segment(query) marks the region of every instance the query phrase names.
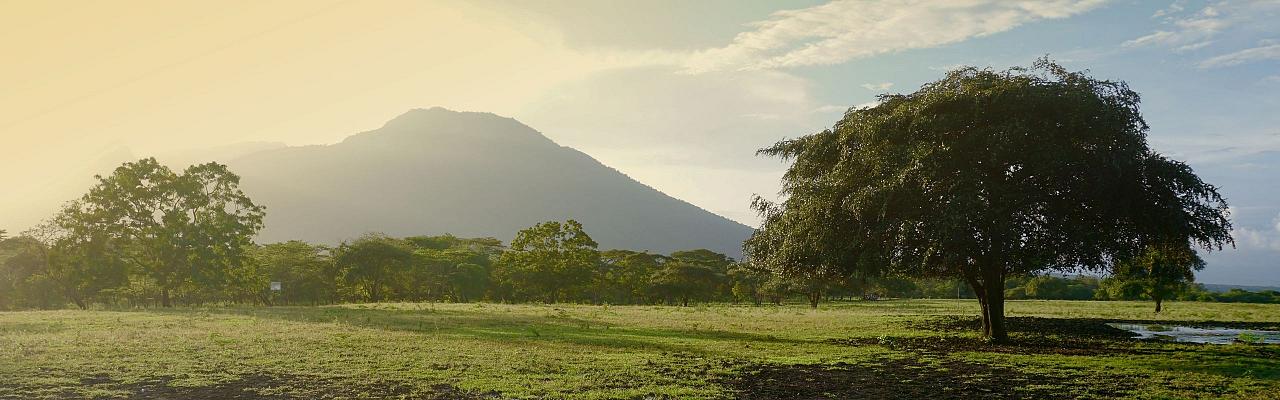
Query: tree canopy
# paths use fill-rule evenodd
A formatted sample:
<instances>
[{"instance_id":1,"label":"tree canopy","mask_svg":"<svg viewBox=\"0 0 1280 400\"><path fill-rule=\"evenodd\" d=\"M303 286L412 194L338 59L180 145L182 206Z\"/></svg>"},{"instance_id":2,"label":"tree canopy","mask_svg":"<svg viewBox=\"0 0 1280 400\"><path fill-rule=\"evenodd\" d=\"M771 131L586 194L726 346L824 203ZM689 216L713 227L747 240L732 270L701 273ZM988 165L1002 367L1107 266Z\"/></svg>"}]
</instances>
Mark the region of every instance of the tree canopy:
<instances>
[{"instance_id":1,"label":"tree canopy","mask_svg":"<svg viewBox=\"0 0 1280 400\"><path fill-rule=\"evenodd\" d=\"M508 280L515 280L539 289L550 303L555 303L562 291L586 280L600 260L597 244L583 229L582 224L570 219L563 223L556 221L544 222L518 232L510 245L510 250L502 254L500 261L509 273L504 278Z\"/></svg>"},{"instance_id":2,"label":"tree canopy","mask_svg":"<svg viewBox=\"0 0 1280 400\"><path fill-rule=\"evenodd\" d=\"M68 204L52 222L57 240L91 242L101 250L114 249L121 252L116 254L134 266L136 271L146 275L160 288L162 305L171 306L171 293L187 285L213 287L225 284L229 271L242 265L245 247L252 243L252 238L262 227L264 208L255 204L238 188L239 178L222 164L210 163L188 167L180 175L150 157L139 161L125 163L107 177L97 176L98 182L83 198Z\"/></svg>"},{"instance_id":3,"label":"tree canopy","mask_svg":"<svg viewBox=\"0 0 1280 400\"><path fill-rule=\"evenodd\" d=\"M884 95L877 106L851 109L831 129L764 148L759 153L792 161L781 182L784 201L776 205L764 202L757 207L765 216L764 225L747 244L748 259L803 270L838 269L845 272L897 273L913 276L962 278L971 285L981 301L986 335L994 340L1007 340L1003 323L1004 281L1008 276L1052 269L1103 271L1142 252L1149 243L1175 242L1213 250L1232 243L1227 205L1215 187L1200 180L1189 166L1156 153L1145 142L1148 128L1139 111L1140 96L1122 82L1095 79L1043 59L1028 67L999 71L961 67L909 94Z\"/></svg>"},{"instance_id":4,"label":"tree canopy","mask_svg":"<svg viewBox=\"0 0 1280 400\"><path fill-rule=\"evenodd\" d=\"M1155 312L1160 313L1163 301L1170 298L1194 281L1194 272L1203 269L1205 264L1195 251L1184 243L1154 243L1147 246L1143 252L1134 257L1116 264L1113 276L1123 282L1123 290L1144 295L1155 302Z\"/></svg>"},{"instance_id":5,"label":"tree canopy","mask_svg":"<svg viewBox=\"0 0 1280 400\"><path fill-rule=\"evenodd\" d=\"M412 252L403 242L380 234L367 234L351 242L344 243L335 250L335 263L345 271L344 279L355 286L368 301L377 302L383 299L388 287L400 283L402 274L411 264Z\"/></svg>"}]
</instances>

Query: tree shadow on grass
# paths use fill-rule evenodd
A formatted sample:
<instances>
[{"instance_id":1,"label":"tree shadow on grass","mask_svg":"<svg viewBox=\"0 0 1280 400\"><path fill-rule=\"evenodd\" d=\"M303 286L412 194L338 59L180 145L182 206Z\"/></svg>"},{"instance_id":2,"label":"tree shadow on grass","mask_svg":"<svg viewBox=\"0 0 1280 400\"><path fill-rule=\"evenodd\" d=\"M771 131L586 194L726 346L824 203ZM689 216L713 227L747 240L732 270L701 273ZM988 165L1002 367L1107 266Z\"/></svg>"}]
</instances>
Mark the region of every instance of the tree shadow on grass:
<instances>
[{"instance_id":1,"label":"tree shadow on grass","mask_svg":"<svg viewBox=\"0 0 1280 400\"><path fill-rule=\"evenodd\" d=\"M702 348L687 342L696 341L730 341L748 343L811 344L815 342L758 334L717 330L684 330L622 327L603 321L572 314L560 309L550 309L549 315L506 315L482 310L428 309L319 307L272 307L268 308L214 308L195 310L149 310L145 312L190 316L201 313L239 315L257 318L309 323L332 323L364 328L520 343L550 342L632 350L649 350L676 353L706 353Z\"/></svg>"},{"instance_id":2,"label":"tree shadow on grass","mask_svg":"<svg viewBox=\"0 0 1280 400\"><path fill-rule=\"evenodd\" d=\"M1134 391L1137 385L1129 379L1105 379L1083 373L1060 373L1050 374L1020 370L1015 368L951 360L927 362L909 358L899 358L859 364L807 365L757 365L727 383L741 399L948 399L1061 399L1122 397Z\"/></svg>"}]
</instances>

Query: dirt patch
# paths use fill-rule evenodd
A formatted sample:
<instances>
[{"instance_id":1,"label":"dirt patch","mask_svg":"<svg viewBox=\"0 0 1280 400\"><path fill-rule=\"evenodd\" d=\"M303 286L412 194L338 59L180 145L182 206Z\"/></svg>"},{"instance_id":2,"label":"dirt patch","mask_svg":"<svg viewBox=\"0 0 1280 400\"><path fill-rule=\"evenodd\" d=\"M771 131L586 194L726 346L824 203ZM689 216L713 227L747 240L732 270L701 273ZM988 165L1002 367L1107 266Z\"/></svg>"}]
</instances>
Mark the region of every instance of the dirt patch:
<instances>
[{"instance_id":1,"label":"dirt patch","mask_svg":"<svg viewBox=\"0 0 1280 400\"><path fill-rule=\"evenodd\" d=\"M401 382L381 381L355 383L337 378L330 378L259 373L241 376L235 379L206 386L173 386L171 377L158 377L137 382L123 383L104 375L95 375L81 379L79 387L127 393L122 398L142 400L176 399L279 400L324 399L412 399L435 400L474 400L499 398L498 393L471 393L446 384L434 385L427 389L418 388ZM42 392L37 388L11 388L0 392L17 394ZM72 399L87 398L82 394L68 390L54 397ZM118 399L122 397L103 396L96 399Z\"/></svg>"},{"instance_id":2,"label":"dirt patch","mask_svg":"<svg viewBox=\"0 0 1280 400\"><path fill-rule=\"evenodd\" d=\"M1118 377L1071 375L1055 376L1023 372L1014 368L947 360L927 363L916 360L884 360L868 364L798 365L763 365L750 368L743 374L726 383L740 399L844 399L863 398L886 399L1066 399L1123 397L1135 389L1134 380Z\"/></svg>"}]
</instances>

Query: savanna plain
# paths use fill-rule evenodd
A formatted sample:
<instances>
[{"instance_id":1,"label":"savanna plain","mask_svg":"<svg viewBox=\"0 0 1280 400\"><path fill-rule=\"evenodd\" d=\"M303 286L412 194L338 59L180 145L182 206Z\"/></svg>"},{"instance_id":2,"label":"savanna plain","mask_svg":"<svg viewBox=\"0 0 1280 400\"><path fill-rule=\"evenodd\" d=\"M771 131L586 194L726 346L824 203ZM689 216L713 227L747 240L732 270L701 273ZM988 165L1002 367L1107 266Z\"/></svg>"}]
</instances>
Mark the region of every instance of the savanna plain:
<instances>
[{"instance_id":1,"label":"savanna plain","mask_svg":"<svg viewBox=\"0 0 1280 400\"><path fill-rule=\"evenodd\" d=\"M307 307L193 307L176 309L0 312L0 398L194 398L198 399L411 398L439 399L534 398L607 399L928 398L1126 398L1149 399L1194 398L1274 399L1280 396L1280 346L1243 343L1220 345L1137 340L1107 322L1136 322L1267 329L1280 329L1280 304L1172 303L1161 314L1153 314L1150 302L1033 300L1008 302L1011 344L989 344L980 338L979 304L972 300L832 301L812 310L805 304L762 306L719 304L700 306L515 305L484 303L384 303Z\"/></svg>"}]
</instances>

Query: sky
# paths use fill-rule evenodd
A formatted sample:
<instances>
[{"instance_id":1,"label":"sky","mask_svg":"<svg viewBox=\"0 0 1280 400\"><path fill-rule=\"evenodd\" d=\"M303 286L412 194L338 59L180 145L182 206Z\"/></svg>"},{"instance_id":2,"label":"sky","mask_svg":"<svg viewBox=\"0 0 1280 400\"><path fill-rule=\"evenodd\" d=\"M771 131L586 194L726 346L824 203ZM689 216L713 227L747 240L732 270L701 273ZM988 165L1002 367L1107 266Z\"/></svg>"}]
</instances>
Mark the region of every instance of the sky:
<instances>
[{"instance_id":1,"label":"sky","mask_svg":"<svg viewBox=\"0 0 1280 400\"><path fill-rule=\"evenodd\" d=\"M507 115L673 196L752 226L758 221L748 207L752 194L775 195L785 163L754 156L756 148L830 127L849 106L873 104L878 93L907 93L961 65L1005 69L1048 56L1072 70L1087 70L1097 78L1127 81L1141 95L1154 149L1190 164L1204 179L1220 187L1232 207L1237 247L1204 255L1209 264L1198 280L1210 283L1280 285L1280 117L1280 23L1280 0L1249 1L1061 0L915 0L757 1L753 0L415 1L260 0L107 2L0 0L0 213L0 228L16 233L46 217L125 157L171 154L226 154L264 142L298 145L335 143L354 133L373 129L411 108L442 107Z\"/></svg>"}]
</instances>

